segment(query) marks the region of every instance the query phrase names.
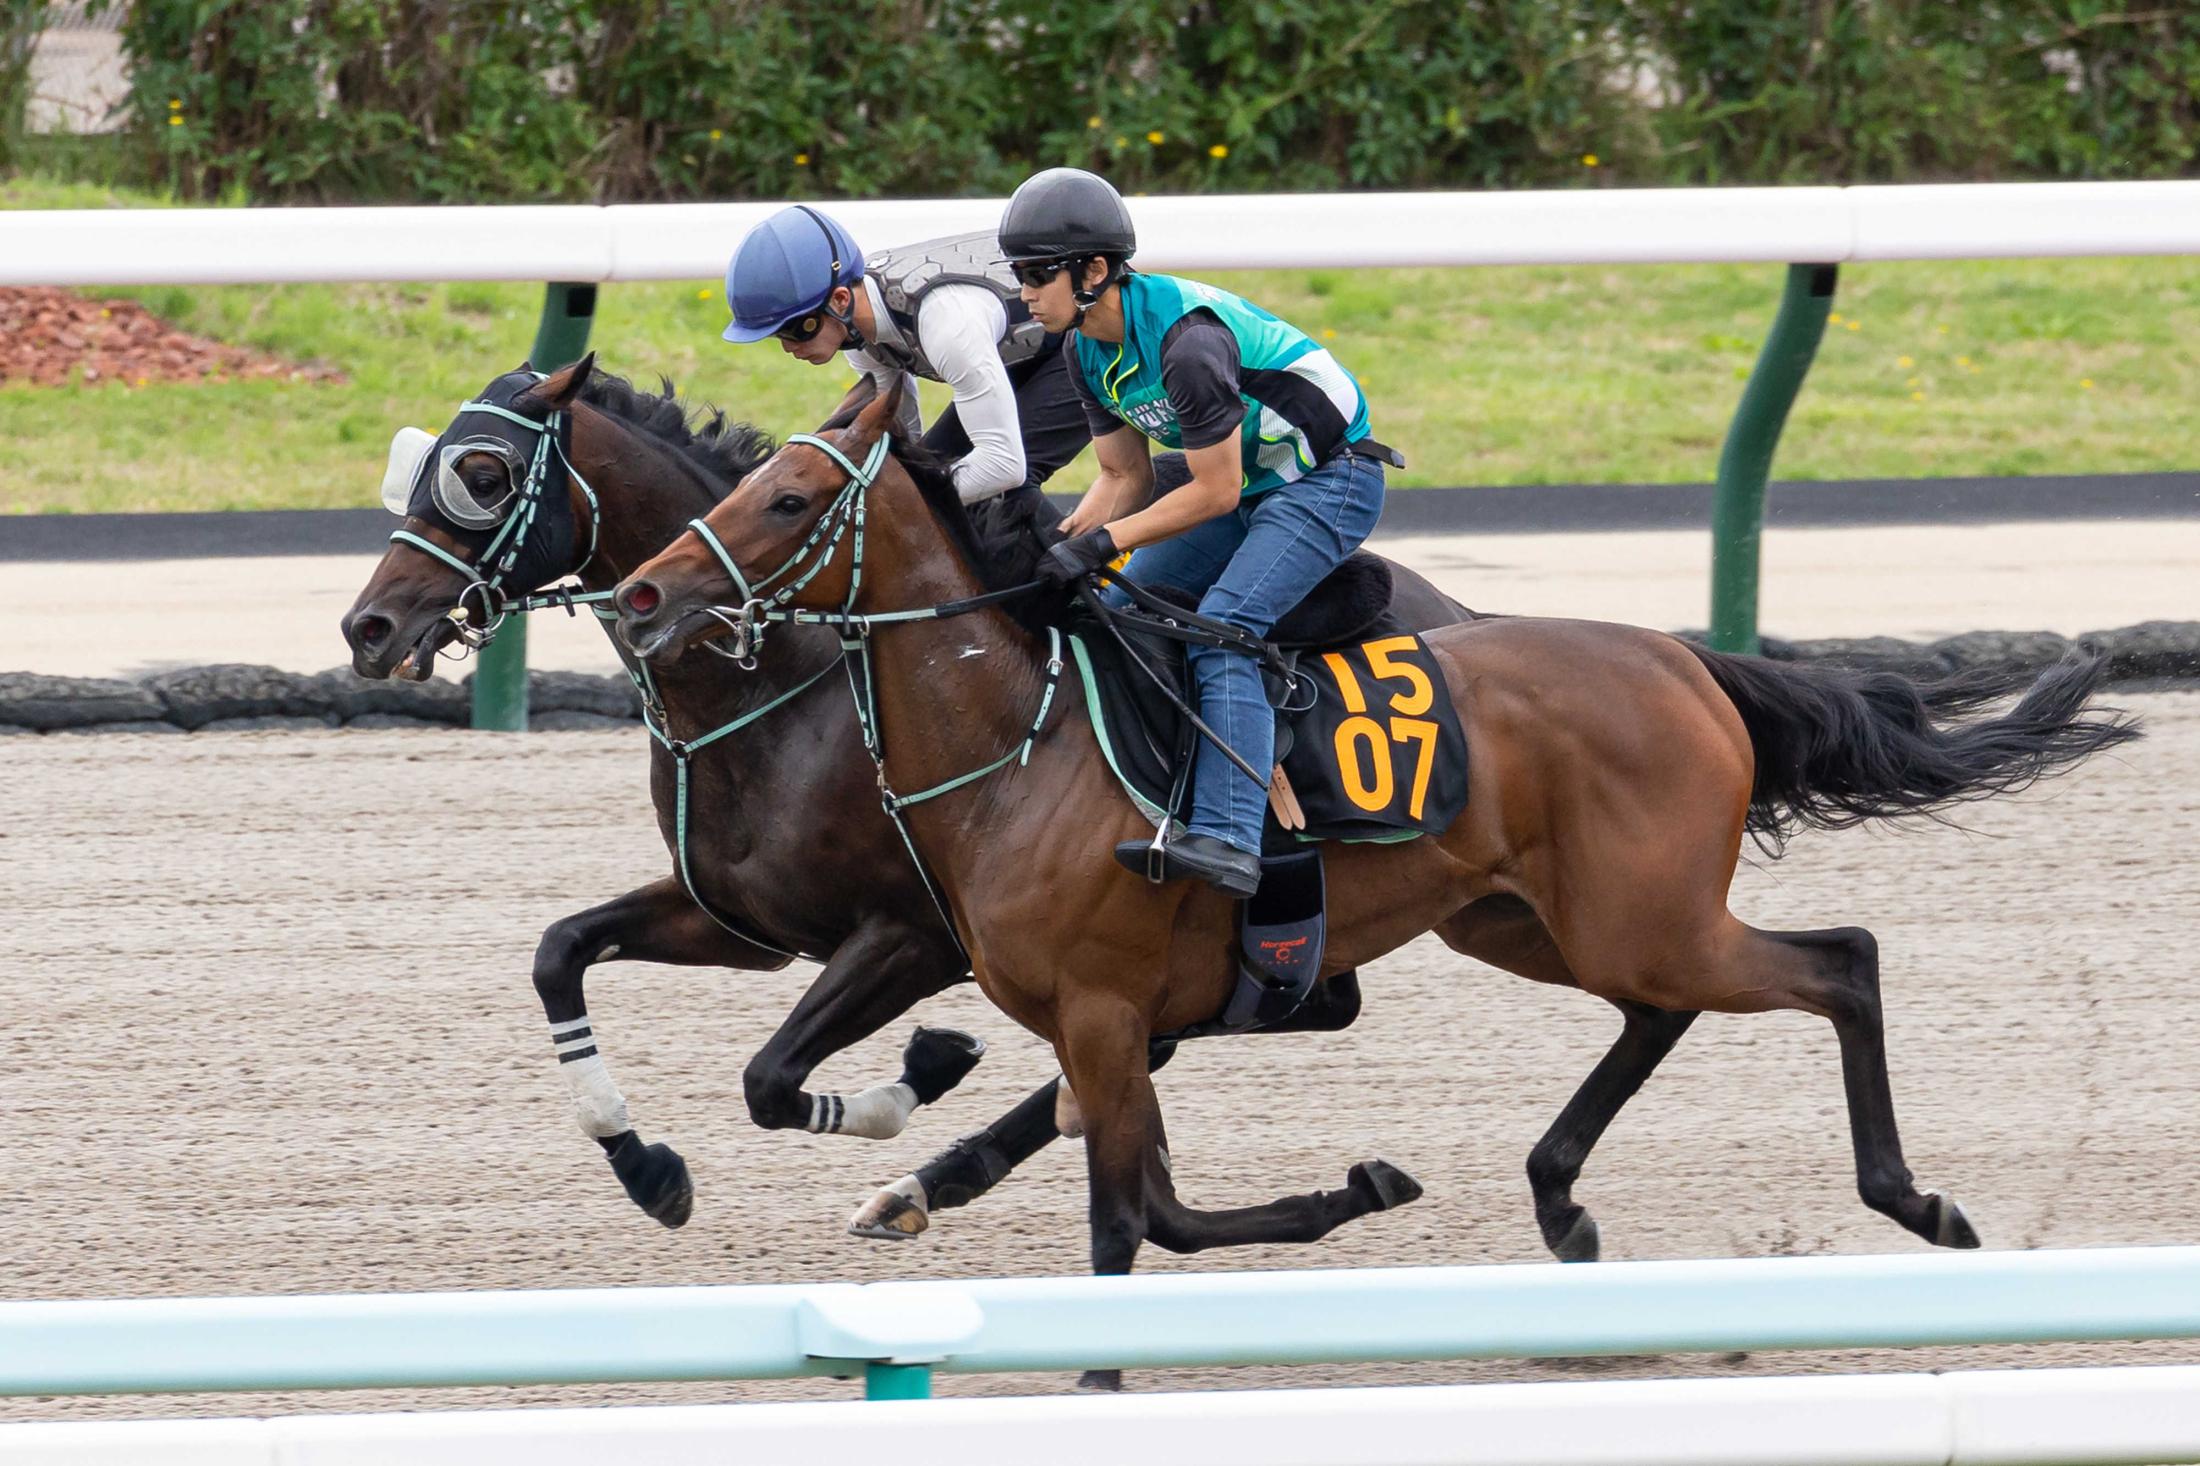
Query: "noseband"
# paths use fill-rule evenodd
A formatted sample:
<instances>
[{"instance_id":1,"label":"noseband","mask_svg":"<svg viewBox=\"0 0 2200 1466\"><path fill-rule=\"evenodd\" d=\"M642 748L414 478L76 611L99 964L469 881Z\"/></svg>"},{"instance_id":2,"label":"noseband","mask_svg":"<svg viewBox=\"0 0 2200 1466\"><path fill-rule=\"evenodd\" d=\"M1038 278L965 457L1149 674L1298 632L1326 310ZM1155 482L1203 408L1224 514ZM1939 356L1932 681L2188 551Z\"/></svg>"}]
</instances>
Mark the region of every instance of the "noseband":
<instances>
[{"instance_id":1,"label":"noseband","mask_svg":"<svg viewBox=\"0 0 2200 1466\"><path fill-rule=\"evenodd\" d=\"M825 623L831 618L787 611L786 604L830 564L853 529L852 570L849 590L838 619L844 630L861 584L867 493L891 452L891 434L881 434L860 467L833 444L812 434L793 434L785 442L805 444L823 452L847 474L847 481L801 546L772 573L752 584L704 518L691 519L688 525L728 573L742 601L738 608L706 607L699 612L723 623L731 633L732 647L727 653L746 670L754 670L767 624L772 621ZM795 576L803 560L823 546L815 562ZM764 593L790 575L795 575L767 597Z\"/></svg>"}]
</instances>

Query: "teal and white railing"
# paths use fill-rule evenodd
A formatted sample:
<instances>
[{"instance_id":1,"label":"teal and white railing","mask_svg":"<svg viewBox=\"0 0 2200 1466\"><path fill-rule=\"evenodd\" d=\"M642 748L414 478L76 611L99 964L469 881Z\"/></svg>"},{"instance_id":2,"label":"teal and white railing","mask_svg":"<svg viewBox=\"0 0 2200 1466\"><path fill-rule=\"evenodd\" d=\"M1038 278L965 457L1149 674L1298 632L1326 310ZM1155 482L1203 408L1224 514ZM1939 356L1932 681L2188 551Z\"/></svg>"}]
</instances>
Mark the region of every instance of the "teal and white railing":
<instances>
[{"instance_id":1,"label":"teal and white railing","mask_svg":"<svg viewBox=\"0 0 2200 1466\"><path fill-rule=\"evenodd\" d=\"M0 1303L0 1394L24 1395L865 1377L875 1404L341 1419L359 1440L406 1441L406 1459L564 1460L572 1442L618 1432L662 1445L611 1452L618 1460L681 1459L670 1443L712 1437L726 1459L772 1459L768 1442L803 1421L822 1458L852 1458L900 1432L960 1443L959 1465L1024 1459L1013 1445L1073 1426L1079 1446L1050 1460L1108 1459L1085 1449L1101 1439L1137 1448L1140 1466L1178 1458L1172 1436L1209 1443L1206 1466L1339 1458L1291 1454L1366 1429L1364 1460L1977 1461L2200 1461L2200 1367L1335 1391L1204 1397L1199 1411L1170 1399L926 1401L932 1375L1162 1368L2200 1338L2200 1247L2075 1251L951 1281L569 1291ZM350 1461L367 1455L251 1454L335 1426L296 1421L154 1423L116 1438L158 1466L155 1428L236 1433L242 1460ZM0 1426L0 1460L84 1460L101 1426ZM436 1431L483 1451L492 1437L511 1455L413 1454ZM1527 1446L1567 1442L1565 1455L1475 1454L1501 1440ZM1956 1441L2000 1442L1984 1454L1950 1454ZM1002 1449L967 1453L974 1438L995 1436ZM948 1459L946 1446L895 1459Z\"/></svg>"}]
</instances>

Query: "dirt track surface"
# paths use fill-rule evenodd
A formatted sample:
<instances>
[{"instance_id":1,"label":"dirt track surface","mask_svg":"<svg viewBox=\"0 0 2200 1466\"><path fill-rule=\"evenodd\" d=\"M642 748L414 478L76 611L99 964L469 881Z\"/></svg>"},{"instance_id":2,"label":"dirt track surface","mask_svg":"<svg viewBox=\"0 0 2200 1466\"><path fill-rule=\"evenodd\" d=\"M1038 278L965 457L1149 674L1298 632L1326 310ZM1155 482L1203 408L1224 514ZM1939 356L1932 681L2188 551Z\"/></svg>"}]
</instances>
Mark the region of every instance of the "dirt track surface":
<instances>
[{"instance_id":1,"label":"dirt track surface","mask_svg":"<svg viewBox=\"0 0 2200 1466\"><path fill-rule=\"evenodd\" d=\"M592 978L591 1014L643 1132L684 1150L700 1188L694 1222L670 1234L635 1212L571 1118L526 974L540 927L665 870L644 798L641 735L332 734L0 739L8 1022L0 1026L0 1103L11 1141L0 1293L29 1298L748 1282L1076 1272L1085 1268L1082 1156L1068 1143L910 1246L855 1241L841 1231L854 1203L1054 1072L1046 1052L965 989L920 1014L982 1033L994 1047L973 1078L891 1143L753 1131L742 1110L740 1068L806 978L610 965ZM2129 695L2152 737L2025 797L1975 809L1968 834L1934 828L1805 836L1781 865L1741 873L1734 908L1762 926L1869 925L1885 954L1892 1064L1909 1158L1922 1183L1957 1193L1993 1248L2193 1241L2200 1106L2191 1078L2200 1011L2193 956L2200 912L2200 694ZM1426 1199L1306 1247L1140 1260L1157 1270L1540 1260L1521 1167L1527 1150L1617 1029L1600 1003L1499 976L1424 940L1367 971L1367 1015L1344 1036L1195 1044L1161 1078L1180 1186L1199 1205L1236 1204L1338 1181L1351 1160L1380 1152L1424 1180ZM1834 1038L1819 1021L1784 1016L1701 1020L1594 1156L1577 1194L1601 1219L1609 1259L1911 1250L1922 1246L1855 1200ZM2200 1344L1184 1372L1134 1377L1138 1388L1946 1367L1967 1364L2200 1359ZM854 1385L803 1383L0 1401L0 1419L601 1402L851 1396ZM852 1089L896 1073L901 1026L822 1073L823 1087ZM1066 1390L1067 1377L945 1379L943 1393Z\"/></svg>"}]
</instances>

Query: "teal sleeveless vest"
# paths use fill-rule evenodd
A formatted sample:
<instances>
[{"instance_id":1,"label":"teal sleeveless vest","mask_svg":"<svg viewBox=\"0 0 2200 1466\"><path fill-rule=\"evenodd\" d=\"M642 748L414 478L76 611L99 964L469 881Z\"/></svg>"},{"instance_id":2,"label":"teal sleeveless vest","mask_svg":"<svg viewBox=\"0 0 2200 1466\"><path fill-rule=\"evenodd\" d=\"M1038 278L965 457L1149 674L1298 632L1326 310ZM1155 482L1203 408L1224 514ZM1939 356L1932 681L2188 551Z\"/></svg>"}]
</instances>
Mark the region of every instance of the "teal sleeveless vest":
<instances>
[{"instance_id":1,"label":"teal sleeveless vest","mask_svg":"<svg viewBox=\"0 0 2200 1466\"><path fill-rule=\"evenodd\" d=\"M1370 433L1367 402L1356 380L1306 333L1227 291L1178 277L1133 273L1122 280L1121 297L1127 332L1120 345L1074 336L1076 361L1094 395L1110 413L1154 441L1173 448L1182 446L1179 425L1162 382L1161 346L1168 329L1192 310L1208 310L1234 334L1241 354L1240 396L1247 406L1240 430L1244 495L1258 494L1295 480Z\"/></svg>"}]
</instances>

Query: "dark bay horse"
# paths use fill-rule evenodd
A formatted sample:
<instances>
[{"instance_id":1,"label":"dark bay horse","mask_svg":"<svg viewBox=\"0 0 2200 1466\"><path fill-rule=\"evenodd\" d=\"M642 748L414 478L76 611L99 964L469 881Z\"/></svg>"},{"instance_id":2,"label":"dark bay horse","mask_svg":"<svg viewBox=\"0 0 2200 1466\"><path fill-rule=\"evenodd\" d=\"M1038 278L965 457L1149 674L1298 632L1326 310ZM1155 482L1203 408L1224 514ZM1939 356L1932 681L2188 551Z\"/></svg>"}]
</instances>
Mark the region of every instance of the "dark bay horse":
<instances>
[{"instance_id":1,"label":"dark bay horse","mask_svg":"<svg viewBox=\"0 0 2200 1466\"><path fill-rule=\"evenodd\" d=\"M776 971L798 954L822 958L826 967L744 1071L746 1103L757 1125L888 1138L906 1122L910 1098L927 1104L966 1073L978 1047L948 1030L920 1029L905 1056L907 1095L885 1084L848 1096L804 1092L815 1066L968 974L957 944L878 803L831 631L784 627L748 671L711 658L649 673L670 740L697 740L744 717L755 722L686 754L684 840L680 756L662 738L651 742L651 792L675 872L548 927L537 951L533 977L583 1129L602 1144L632 1198L668 1227L687 1220L693 1192L681 1157L635 1133L586 1011L584 975L610 959ZM503 398L514 419L479 412L480 452L455 455L453 490L517 513L515 472L542 444L537 424L565 413L571 478L543 495L501 594L508 601L575 573L586 591L604 591L718 502L771 450L768 439L719 415L694 428L672 393L649 395L593 370L593 358L541 380L523 370L492 382L483 399ZM404 527L342 622L360 675L427 677L439 648L460 631L449 613L464 605L475 624L495 619L478 573L495 529L457 522L446 510L475 517L449 495L413 494ZM862 1235L907 1237L922 1229L929 1209L971 1201L1056 1135L1056 1085L1050 1082L996 1123L965 1138L885 1194L892 1215L865 1225ZM1435 625L1467 614L1425 581L1398 568L1401 610ZM998 533L1015 540L1028 517L1053 518L1035 492L1000 508ZM1358 1011L1353 988L1300 1025L1340 1027Z\"/></svg>"},{"instance_id":2,"label":"dark bay horse","mask_svg":"<svg viewBox=\"0 0 2200 1466\"><path fill-rule=\"evenodd\" d=\"M1974 1248L1979 1237L1952 1199L1918 1189L1901 1153L1884 1049L1878 946L1862 927L1786 932L1749 927L1726 908L1744 834L1775 845L1788 830L1926 813L2015 788L2138 735L2122 717L2085 715L2101 663L2076 659L2049 671L1997 716L1985 707L2018 687L1973 679L1924 688L1903 678L1717 654L1644 629L1571 620L1491 618L1428 632L1470 747L1470 800L1447 832L1406 843L1329 847L1327 974L1357 967L1431 930L1455 950L1535 981L1577 987L1620 1007L1624 1031L1529 1158L1539 1221L1554 1249L1593 1256L1595 1227L1570 1191L1591 1145L1701 1011L1801 1010L1829 1019L1839 1042L1861 1199L1929 1243ZM727 561L754 584L784 566L801 587L788 603L842 623L868 660L885 784L902 791L932 789L1015 752L997 771L905 811L910 837L946 898L982 989L1005 1013L1054 1045L1085 1119L1095 1271L1126 1272L1144 1239L1173 1251L1318 1238L1358 1211L1352 1190L1294 1196L1231 1211L1198 1211L1178 1199L1147 1056L1149 1040L1217 1013L1237 962L1232 902L1194 881L1155 886L1116 865L1111 848L1150 829L1111 781L1072 679L1047 706L1047 608L992 606L950 619L883 618L977 596L1023 579L1029 566L987 563L946 478L879 451L895 405L888 396L827 437L790 442L705 518L716 549L690 531L637 571L615 593L621 635L660 665L727 629L707 609L737 603Z\"/></svg>"}]
</instances>

